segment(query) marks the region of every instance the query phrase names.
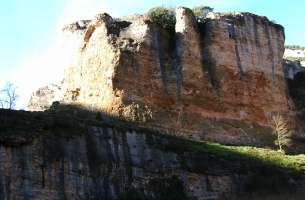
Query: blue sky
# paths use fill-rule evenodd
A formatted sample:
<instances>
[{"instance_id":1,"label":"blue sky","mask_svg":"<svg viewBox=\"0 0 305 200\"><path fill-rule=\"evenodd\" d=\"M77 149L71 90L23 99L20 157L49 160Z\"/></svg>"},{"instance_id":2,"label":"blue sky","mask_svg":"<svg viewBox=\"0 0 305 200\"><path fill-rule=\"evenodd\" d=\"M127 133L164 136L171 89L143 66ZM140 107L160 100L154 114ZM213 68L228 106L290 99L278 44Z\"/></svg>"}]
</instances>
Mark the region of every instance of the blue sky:
<instances>
[{"instance_id":1,"label":"blue sky","mask_svg":"<svg viewBox=\"0 0 305 200\"><path fill-rule=\"evenodd\" d=\"M30 93L37 88L46 84L61 80L64 69L62 59L64 59L63 52L59 52L58 40L62 25L77 19L90 18L98 12L107 12L114 16L119 16L134 13L142 13L155 6L161 5L174 7L182 5L192 7L204 4L215 8L216 11L245 11L267 16L270 20L274 20L285 27L286 35L286 44L297 44L305 47L305 0L299 0L219 0L143 0L139 1L123 0L1 0L0 5L1 24L0 39L0 87L7 81L12 81L18 86L21 97L18 106L22 109L26 104Z\"/></svg>"}]
</instances>

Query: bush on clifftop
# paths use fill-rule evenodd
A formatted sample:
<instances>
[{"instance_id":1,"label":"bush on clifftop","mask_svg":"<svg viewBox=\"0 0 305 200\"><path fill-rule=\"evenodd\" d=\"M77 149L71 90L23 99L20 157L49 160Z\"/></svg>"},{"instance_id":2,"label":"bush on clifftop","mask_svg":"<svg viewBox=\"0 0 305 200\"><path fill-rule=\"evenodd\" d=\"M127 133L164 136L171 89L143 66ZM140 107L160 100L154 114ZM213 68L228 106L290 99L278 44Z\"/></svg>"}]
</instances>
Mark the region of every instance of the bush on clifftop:
<instances>
[{"instance_id":1,"label":"bush on clifftop","mask_svg":"<svg viewBox=\"0 0 305 200\"><path fill-rule=\"evenodd\" d=\"M176 21L175 16L175 12L173 8L160 7L156 7L154 8L153 8L148 11L148 15L152 21L153 22L157 24L161 27L165 29L172 30L176 29L175 28ZM213 12L214 9L208 6L200 6L192 8L192 12L194 13L194 15L199 22L204 20L209 12Z\"/></svg>"},{"instance_id":2,"label":"bush on clifftop","mask_svg":"<svg viewBox=\"0 0 305 200\"><path fill-rule=\"evenodd\" d=\"M206 17L209 12L213 12L214 8L212 8L208 6L197 6L199 7L194 7L192 10L198 22L199 21L203 21L204 17L205 19Z\"/></svg>"},{"instance_id":3,"label":"bush on clifftop","mask_svg":"<svg viewBox=\"0 0 305 200\"><path fill-rule=\"evenodd\" d=\"M148 15L152 21L153 22L157 24L164 29L173 30L175 29L175 22L176 24L175 14L174 10L170 8L160 7L157 7L153 8L148 11Z\"/></svg>"}]
</instances>

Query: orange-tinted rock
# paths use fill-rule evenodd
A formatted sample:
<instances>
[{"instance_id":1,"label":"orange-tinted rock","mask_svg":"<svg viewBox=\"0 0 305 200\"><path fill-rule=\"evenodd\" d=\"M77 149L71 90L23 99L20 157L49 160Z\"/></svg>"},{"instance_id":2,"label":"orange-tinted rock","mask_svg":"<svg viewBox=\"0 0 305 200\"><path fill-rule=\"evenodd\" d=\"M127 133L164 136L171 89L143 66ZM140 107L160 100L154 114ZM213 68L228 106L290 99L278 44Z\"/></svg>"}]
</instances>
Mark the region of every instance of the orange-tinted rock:
<instances>
[{"instance_id":1,"label":"orange-tinted rock","mask_svg":"<svg viewBox=\"0 0 305 200\"><path fill-rule=\"evenodd\" d=\"M142 121L145 126L169 131L198 139L208 139L226 143L263 145L272 143L272 137L268 119L273 112L279 112L289 116L291 109L282 67L282 59L284 51L284 31L282 26L272 23L266 18L247 13L229 14L210 13L204 23L198 23L190 9L185 8L176 8L176 30L165 30L150 21L147 16L137 15L114 21L108 14L100 14L86 26L87 30L82 32L83 36L83 44L76 59L66 71L63 88L65 96L64 101L68 103L77 103L93 109L108 112L135 121Z\"/></svg>"}]
</instances>

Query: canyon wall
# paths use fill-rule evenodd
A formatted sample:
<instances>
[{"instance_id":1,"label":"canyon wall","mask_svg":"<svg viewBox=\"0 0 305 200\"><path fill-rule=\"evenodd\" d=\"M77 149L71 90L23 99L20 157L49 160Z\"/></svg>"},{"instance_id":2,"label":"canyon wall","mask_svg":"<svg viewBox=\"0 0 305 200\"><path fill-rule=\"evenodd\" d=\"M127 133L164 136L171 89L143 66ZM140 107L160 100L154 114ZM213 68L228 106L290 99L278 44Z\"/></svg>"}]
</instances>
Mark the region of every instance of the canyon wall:
<instances>
[{"instance_id":1,"label":"canyon wall","mask_svg":"<svg viewBox=\"0 0 305 200\"><path fill-rule=\"evenodd\" d=\"M175 30L165 29L156 24L147 15L137 15L116 19L106 14L97 15L95 19L79 25L73 24L64 30L69 32L73 28L82 38L76 58L66 70L63 86L63 102L83 105L94 110L100 110L133 121L141 121L145 127L152 127L200 140L204 139L233 144L243 144L272 145L274 140L270 126L270 118L273 113L283 113L288 120L293 122L293 104L289 99L283 71L282 61L284 50L284 30L282 26L272 23L266 18L247 13L226 14L216 13L209 13L204 22L197 22L191 10L181 7L176 9L176 25Z\"/></svg>"},{"instance_id":2,"label":"canyon wall","mask_svg":"<svg viewBox=\"0 0 305 200\"><path fill-rule=\"evenodd\" d=\"M284 31L282 26L270 22L267 18L247 13L224 14L211 12L203 21L198 22L190 9L180 7L176 9L175 29L165 28L146 15L135 15L114 19L107 14L99 14L92 20L82 20L66 26L63 30L70 50L71 61L65 72L63 84L40 88L31 98L29 109L34 112L0 110L0 199L92 199L125 200L184 200L263 199L250 195L261 194L265 199L272 195L273 199L288 198L303 199L305 184L303 155L292 157L274 151L249 147L235 147L199 141L207 140L230 144L274 147L275 136L270 124L270 117L279 112L292 126L301 119L295 109L304 109L304 72L298 73L298 68L285 69L286 77L292 77L287 88L282 62L284 47ZM298 143L294 143L293 150L299 148L304 151L304 133ZM45 112L36 112L47 108L54 102ZM197 140L188 140L184 137Z\"/></svg>"},{"instance_id":3,"label":"canyon wall","mask_svg":"<svg viewBox=\"0 0 305 200\"><path fill-rule=\"evenodd\" d=\"M206 165L206 170L211 167L211 172L204 174L195 169L205 165L199 164L194 158L190 158L188 154L180 155L174 152L167 151L160 148L163 142L168 143L168 141L156 136L143 135L142 133L117 131L116 129L90 127L86 135L67 140L53 137L35 139L32 144L19 147L7 147L0 145L0 199L94 199L125 200L144 199L153 199L157 200L164 199L180 200L193 199L219 199L223 196L232 196L235 189L232 183L236 178L225 173L213 174L212 164ZM182 166L180 162L187 162L186 166Z\"/></svg>"},{"instance_id":4,"label":"canyon wall","mask_svg":"<svg viewBox=\"0 0 305 200\"><path fill-rule=\"evenodd\" d=\"M0 110L0 199L37 199L41 200L82 199L137 200L204 200L242 199L241 195L256 193L269 189L268 195L275 193L274 200L293 187L292 198L298 190L305 191L304 172L295 172L292 168L285 169L258 159L254 159L247 155L212 144L193 142L144 129L117 124L111 125L87 116L87 121L83 120L84 113L64 110L63 111L51 109L45 112L32 112Z\"/></svg>"}]
</instances>

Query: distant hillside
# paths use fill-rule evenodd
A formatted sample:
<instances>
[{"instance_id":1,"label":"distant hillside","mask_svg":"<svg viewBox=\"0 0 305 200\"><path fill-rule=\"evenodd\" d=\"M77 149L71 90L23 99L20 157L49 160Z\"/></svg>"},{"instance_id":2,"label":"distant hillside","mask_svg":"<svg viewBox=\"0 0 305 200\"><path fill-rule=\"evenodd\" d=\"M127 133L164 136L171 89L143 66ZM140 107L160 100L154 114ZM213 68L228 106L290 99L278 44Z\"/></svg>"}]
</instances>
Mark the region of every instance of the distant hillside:
<instances>
[{"instance_id":1,"label":"distant hillside","mask_svg":"<svg viewBox=\"0 0 305 200\"><path fill-rule=\"evenodd\" d=\"M298 45L286 45L285 48L284 58L288 60L294 61L298 61L303 66L305 66L305 47L302 47Z\"/></svg>"},{"instance_id":2,"label":"distant hillside","mask_svg":"<svg viewBox=\"0 0 305 200\"><path fill-rule=\"evenodd\" d=\"M297 45L285 45L286 50L287 49L296 50L305 50L305 47L304 47Z\"/></svg>"}]
</instances>

